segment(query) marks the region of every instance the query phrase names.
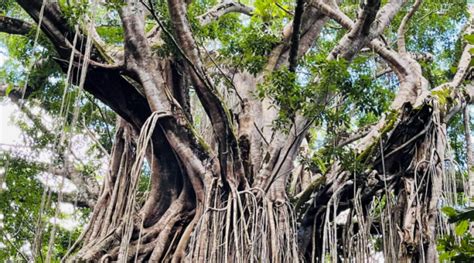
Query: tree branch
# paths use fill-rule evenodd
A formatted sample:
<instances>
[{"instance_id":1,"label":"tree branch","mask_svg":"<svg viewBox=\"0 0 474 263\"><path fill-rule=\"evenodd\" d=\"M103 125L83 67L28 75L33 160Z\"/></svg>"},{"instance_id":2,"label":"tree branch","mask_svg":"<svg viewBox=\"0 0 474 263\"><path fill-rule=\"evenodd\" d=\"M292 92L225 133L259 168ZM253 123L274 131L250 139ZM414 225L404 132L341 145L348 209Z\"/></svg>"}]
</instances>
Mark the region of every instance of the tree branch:
<instances>
[{"instance_id":1,"label":"tree branch","mask_svg":"<svg viewBox=\"0 0 474 263\"><path fill-rule=\"evenodd\" d=\"M465 144L467 160L466 160L468 175L468 182L469 186L468 189L469 189L468 198L470 200L474 198L474 155L473 150L472 135L470 127L471 123L470 122L470 115L469 108L466 106L464 109L463 116L464 132L466 144L466 146Z\"/></svg>"},{"instance_id":2,"label":"tree branch","mask_svg":"<svg viewBox=\"0 0 474 263\"><path fill-rule=\"evenodd\" d=\"M362 138L368 134L372 128L372 126L368 126L360 129L350 134L343 135L341 139L339 141L337 145L337 147L342 147L354 142Z\"/></svg>"},{"instance_id":3,"label":"tree branch","mask_svg":"<svg viewBox=\"0 0 474 263\"><path fill-rule=\"evenodd\" d=\"M388 49L382 41L374 39L367 45L372 49L376 51L390 66L397 74L400 79L400 76L408 74L408 69L406 61L404 61L398 53L392 50ZM318 9L332 19L347 29L351 30L355 23L346 15L337 8L331 7L330 5L326 4L319 0L312 3Z\"/></svg>"},{"instance_id":4,"label":"tree branch","mask_svg":"<svg viewBox=\"0 0 474 263\"><path fill-rule=\"evenodd\" d=\"M299 46L300 34L300 29L302 20L302 16L304 9L304 4L305 0L297 0L296 6L295 9L295 13L293 23L293 32L291 40L289 55L289 71L291 72L295 72L297 64L298 50Z\"/></svg>"},{"instance_id":5,"label":"tree branch","mask_svg":"<svg viewBox=\"0 0 474 263\"><path fill-rule=\"evenodd\" d=\"M93 206L99 195L99 185L97 181L93 178L85 175L80 171L77 170L73 167L66 168L62 167L55 167L47 169L52 175L63 177L69 180L77 187L79 196L81 196L81 200L85 203L87 203ZM51 166L46 164L43 166Z\"/></svg>"},{"instance_id":6,"label":"tree branch","mask_svg":"<svg viewBox=\"0 0 474 263\"><path fill-rule=\"evenodd\" d=\"M8 96L15 105L33 122L34 126L40 130L44 135L51 139L54 138L54 134L43 124L43 122L40 117L32 113L30 109L24 104L25 100L22 100L22 93L18 90L20 89L13 89L9 92ZM0 85L0 96L4 96L6 95L8 86L6 85ZM24 99L28 97L25 93ZM32 91L28 92L29 93Z\"/></svg>"},{"instance_id":7,"label":"tree branch","mask_svg":"<svg viewBox=\"0 0 474 263\"><path fill-rule=\"evenodd\" d=\"M327 20L326 16L312 5L308 5L308 7L304 9L301 20L299 40L297 54L295 58L297 60L304 54L305 54L314 43L318 37L323 27ZM289 23L283 30L283 37L281 43L273 49L270 54L268 62L266 66L266 70L271 71L286 65L289 63L290 51L291 46L290 42L293 35L293 23Z\"/></svg>"},{"instance_id":8,"label":"tree branch","mask_svg":"<svg viewBox=\"0 0 474 263\"><path fill-rule=\"evenodd\" d=\"M202 27L212 22L217 20L226 14L231 13L241 13L250 16L252 16L254 9L239 2L229 1L223 1L223 2L215 6L205 13L198 17L198 21L199 21Z\"/></svg>"},{"instance_id":9,"label":"tree branch","mask_svg":"<svg viewBox=\"0 0 474 263\"><path fill-rule=\"evenodd\" d=\"M383 6L379 12L378 12L375 20L373 24L372 22L370 33L368 33L372 36L369 38L373 39L379 37L397 14L403 6L408 0L391 0L390 2Z\"/></svg>"},{"instance_id":10,"label":"tree branch","mask_svg":"<svg viewBox=\"0 0 474 263\"><path fill-rule=\"evenodd\" d=\"M469 44L471 43L466 43L456 69L456 72L452 80L439 86L434 89L435 91L440 90L446 88L452 88L454 89L459 87L465 79L468 74L471 67L472 56L470 51L474 49L474 45ZM474 33L474 25L473 21L474 17L474 6L469 8L470 17L470 21L462 35L469 35Z\"/></svg>"},{"instance_id":11,"label":"tree branch","mask_svg":"<svg viewBox=\"0 0 474 263\"><path fill-rule=\"evenodd\" d=\"M381 2L380 0L367 0L366 4L365 1L361 2L361 9L357 20L353 29L352 30L355 34L356 35L361 34L365 36L369 34L371 26L375 19L377 13L380 8Z\"/></svg>"},{"instance_id":12,"label":"tree branch","mask_svg":"<svg viewBox=\"0 0 474 263\"><path fill-rule=\"evenodd\" d=\"M82 208L89 208L93 209L95 205L96 201L95 199L90 199L86 196L85 196L80 193L64 193L64 192L60 194L62 195L61 202L69 203L72 204L77 207ZM53 194L53 198L57 200L58 198L59 193L58 192L54 192Z\"/></svg>"},{"instance_id":13,"label":"tree branch","mask_svg":"<svg viewBox=\"0 0 474 263\"><path fill-rule=\"evenodd\" d=\"M198 48L195 42L189 22L186 16L186 5L184 1L180 0L168 0L168 5L170 14L174 19L172 20L179 46L181 47L187 60L188 71L199 98L211 122L215 134L217 138L218 144L219 157L222 175L226 178L228 170L227 164L234 166L230 169L236 173L237 177L243 176L243 172L240 159L237 140L234 134L229 117L228 113L217 93L217 91L206 75L203 67Z\"/></svg>"},{"instance_id":14,"label":"tree branch","mask_svg":"<svg viewBox=\"0 0 474 263\"><path fill-rule=\"evenodd\" d=\"M10 34L25 35L29 33L32 29L33 27L30 23L14 18L12 18L0 15L0 32L4 32Z\"/></svg>"},{"instance_id":15,"label":"tree branch","mask_svg":"<svg viewBox=\"0 0 474 263\"><path fill-rule=\"evenodd\" d=\"M419 8L422 2L422 0L416 0L414 4L410 10L404 17L399 27L397 32L398 36L397 40L398 50L401 53L406 53L406 45L405 36L407 29L407 25L409 21L411 18Z\"/></svg>"},{"instance_id":16,"label":"tree branch","mask_svg":"<svg viewBox=\"0 0 474 263\"><path fill-rule=\"evenodd\" d=\"M89 67L85 84L84 89L92 94L97 98L110 107L114 111L136 127L140 127L151 113L150 109L145 99L140 93L127 79L122 76L122 72L114 69L106 69L98 67ZM45 3L44 12L41 29L52 43L61 59L68 62L72 51L71 45L75 32L68 25L67 21L63 17L57 2ZM25 1L27 0L17 0L18 4L36 21L38 21L42 2L41 0ZM96 46L92 46L91 58L100 62L106 63L107 60ZM68 68L68 63L59 63L65 73ZM84 36L80 34L78 43L84 42ZM83 49L79 45L76 49L83 53ZM73 84L78 84L73 80L80 79L72 76Z\"/></svg>"},{"instance_id":17,"label":"tree branch","mask_svg":"<svg viewBox=\"0 0 474 263\"><path fill-rule=\"evenodd\" d=\"M402 6L405 1L394 0L387 4L377 13L380 7L380 0L371 0L362 5L356 22L351 25L350 31L342 38L338 44L332 51L329 58L334 58L339 57L349 61L365 46L370 43L373 39L378 38ZM319 0L315 3L320 6L324 6L321 0ZM337 13L343 13L338 10Z\"/></svg>"}]
</instances>

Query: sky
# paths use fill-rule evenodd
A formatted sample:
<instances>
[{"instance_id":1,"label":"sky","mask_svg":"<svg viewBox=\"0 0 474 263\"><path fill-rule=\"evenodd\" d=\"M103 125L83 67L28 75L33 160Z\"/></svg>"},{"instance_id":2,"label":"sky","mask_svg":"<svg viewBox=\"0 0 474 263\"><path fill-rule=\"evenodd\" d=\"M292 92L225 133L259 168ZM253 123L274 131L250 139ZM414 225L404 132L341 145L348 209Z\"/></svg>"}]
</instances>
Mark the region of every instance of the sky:
<instances>
[{"instance_id":1,"label":"sky","mask_svg":"<svg viewBox=\"0 0 474 263\"><path fill-rule=\"evenodd\" d=\"M19 128L11 122L11 117L17 109L15 105L5 99L0 99L0 151L5 150L10 147L8 145L12 145L21 144L21 140L19 139L21 132Z\"/></svg>"},{"instance_id":2,"label":"sky","mask_svg":"<svg viewBox=\"0 0 474 263\"><path fill-rule=\"evenodd\" d=\"M13 104L5 99L0 99L0 151L5 150L4 144L14 144L18 143L18 138L20 135L20 129L14 125L10 121L10 117L16 109ZM2 67L4 63L7 58L0 49L0 67ZM4 81L0 80L0 84Z\"/></svg>"}]
</instances>

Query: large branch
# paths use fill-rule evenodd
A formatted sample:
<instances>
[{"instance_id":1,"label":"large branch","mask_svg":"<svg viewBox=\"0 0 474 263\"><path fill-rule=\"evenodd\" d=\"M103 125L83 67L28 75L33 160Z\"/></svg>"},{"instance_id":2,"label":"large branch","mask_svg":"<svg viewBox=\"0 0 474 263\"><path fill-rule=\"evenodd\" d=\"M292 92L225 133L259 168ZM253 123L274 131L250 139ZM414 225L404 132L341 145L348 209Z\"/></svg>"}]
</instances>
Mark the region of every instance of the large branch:
<instances>
[{"instance_id":1,"label":"large branch","mask_svg":"<svg viewBox=\"0 0 474 263\"><path fill-rule=\"evenodd\" d=\"M32 29L33 28L31 24L22 20L14 18L12 18L0 15L0 32L4 32L9 34L13 34L24 35L28 34Z\"/></svg>"},{"instance_id":2,"label":"large branch","mask_svg":"<svg viewBox=\"0 0 474 263\"><path fill-rule=\"evenodd\" d=\"M62 167L63 168L48 168L49 172L54 175L66 178L72 182L76 186L78 191L77 196L79 201L84 204L87 204L88 207L93 208L96 201L99 195L99 185L97 181L92 177L84 174L80 171L77 170L73 167L66 168Z\"/></svg>"},{"instance_id":3,"label":"large branch","mask_svg":"<svg viewBox=\"0 0 474 263\"><path fill-rule=\"evenodd\" d=\"M298 49L293 51L297 54L294 59L298 60L302 56L308 51L318 38L324 25L328 19L326 15L325 15L312 5L308 5L304 10L301 17L301 21L298 45L297 46ZM289 62L291 44L290 44L293 33L294 27L293 23L289 23L283 30L282 42L274 48L270 54L268 62L265 69L270 72L271 71L286 66Z\"/></svg>"},{"instance_id":4,"label":"large branch","mask_svg":"<svg viewBox=\"0 0 474 263\"><path fill-rule=\"evenodd\" d=\"M152 111L157 112L168 112L172 109L170 102L172 99L166 89L168 89L161 73L156 71L158 66L151 53L151 49L145 35L145 20L143 6L132 7L135 3L132 1L126 1L124 6L120 9L120 15L124 29L125 45L125 66L127 70L133 73L140 82L143 87L146 99Z\"/></svg>"},{"instance_id":5,"label":"large branch","mask_svg":"<svg viewBox=\"0 0 474 263\"><path fill-rule=\"evenodd\" d=\"M383 32L388 26L394 18L399 12L403 6L408 0L391 0L391 1L382 7L381 9L377 14L376 18L374 22L371 26L370 33L372 39L380 36Z\"/></svg>"},{"instance_id":6,"label":"large branch","mask_svg":"<svg viewBox=\"0 0 474 263\"><path fill-rule=\"evenodd\" d=\"M300 30L302 21L302 17L304 9L304 0L297 0L293 24L293 29L291 41L291 45L289 55L289 71L291 72L295 72L297 64L298 51L299 47L300 35Z\"/></svg>"},{"instance_id":7,"label":"large branch","mask_svg":"<svg viewBox=\"0 0 474 263\"><path fill-rule=\"evenodd\" d=\"M79 193L64 193L64 192L60 194L62 195L61 202L69 203L72 204L77 207L82 208L88 208L93 209L96 203L96 199L91 199L86 196L84 196ZM58 199L59 193L55 192L53 198Z\"/></svg>"},{"instance_id":8,"label":"large branch","mask_svg":"<svg viewBox=\"0 0 474 263\"><path fill-rule=\"evenodd\" d=\"M226 14L233 13L241 13L246 15L251 16L254 10L253 8L245 5L239 2L229 1L223 1L223 2L215 6L208 11L202 15L198 17L200 23L202 27L218 19Z\"/></svg>"},{"instance_id":9,"label":"large branch","mask_svg":"<svg viewBox=\"0 0 474 263\"><path fill-rule=\"evenodd\" d=\"M334 59L339 57L344 59L348 61L352 59L363 46L374 37L368 35L371 33L371 26L376 19L376 15L379 9L381 4L379 0L370 0L366 2L362 1L358 17L355 23L351 22L352 26L348 33L344 35L335 48L331 52L328 59ZM324 5L323 1L316 1L316 5ZM335 3L333 9L340 10Z\"/></svg>"},{"instance_id":10,"label":"large branch","mask_svg":"<svg viewBox=\"0 0 474 263\"><path fill-rule=\"evenodd\" d=\"M122 72L116 69L109 69L100 67L96 67L91 65L88 69L84 85L84 89L107 105L127 122L136 130L140 129L150 115L151 111L147 101L139 90L139 85L134 81L130 81L131 77L124 77ZM68 25L67 21L63 16L57 3L48 3L45 4L44 13L42 20L41 29L49 40L51 41L62 61L69 61L72 51L71 47L75 33ZM158 163L163 164L156 170L164 178L181 178L182 170L174 152L166 140L163 129L156 129L153 135L153 148L161 150L154 152ZM41 7L43 0L28 1L24 0L16 0L20 5L35 21L39 21L39 16ZM108 61L94 44L91 51L91 58L100 62L106 63ZM67 73L68 67L68 63L59 63L63 71ZM79 33L78 43L85 42L85 36ZM84 50L78 45L77 50L84 53ZM178 181L181 179L169 179L169 181ZM78 67L73 67L74 71L78 71ZM73 76L71 79L75 80L77 76ZM77 84L74 80L72 84Z\"/></svg>"},{"instance_id":11,"label":"large branch","mask_svg":"<svg viewBox=\"0 0 474 263\"><path fill-rule=\"evenodd\" d=\"M206 74L191 28L190 24L186 16L186 3L181 0L168 0L168 5L174 28L177 39L178 48L182 51L186 61L188 71L199 98L211 122L215 136L217 137L219 159L221 167L221 173L226 178L229 172L236 174L229 177L239 181L243 173L237 142L231 123L230 115L220 98L218 92Z\"/></svg>"},{"instance_id":12,"label":"large branch","mask_svg":"<svg viewBox=\"0 0 474 263\"><path fill-rule=\"evenodd\" d=\"M370 31L371 26L375 19L377 13L380 8L381 2L380 0L368 0L366 3L365 0L362 4L359 16L355 26L352 31L357 32L357 34L368 35Z\"/></svg>"},{"instance_id":13,"label":"large branch","mask_svg":"<svg viewBox=\"0 0 474 263\"><path fill-rule=\"evenodd\" d=\"M119 70L91 66L88 70L86 79L84 89L92 94L97 98L107 105L126 120L138 127L144 122L151 112L149 107L145 99L129 81L124 78ZM69 61L72 50L72 40L75 34L74 30L68 26L68 22L63 16L57 3L45 3L44 13L41 25L41 29L52 43L61 60L57 61ZM41 0L28 1L24 0L17 0L18 4L38 23L42 2ZM91 53L91 58L97 61L106 63L106 59L102 55L99 49L93 46ZM67 72L68 63L60 63L63 71ZM84 35L78 36L82 41L76 41L80 44L84 39ZM83 52L83 48L77 47L77 50ZM79 79L72 76L72 80ZM73 80L73 84L77 84Z\"/></svg>"},{"instance_id":14,"label":"large branch","mask_svg":"<svg viewBox=\"0 0 474 263\"><path fill-rule=\"evenodd\" d=\"M406 46L405 35L407 30L407 26L409 21L418 9L420 6L422 2L422 0L416 0L414 4L410 10L404 17L398 29L397 34L398 35L397 42L399 52L404 53L406 53Z\"/></svg>"},{"instance_id":15,"label":"large branch","mask_svg":"<svg viewBox=\"0 0 474 263\"><path fill-rule=\"evenodd\" d=\"M398 95L390 107L397 109L401 107L407 101L413 104L417 104L417 99L422 97L421 93L426 95L426 91L428 83L421 75L421 69L418 63L408 54L403 55L388 48L379 39L373 39L369 42L361 41L357 42L367 45L374 50L386 61L396 74L400 82L399 97ZM346 28L350 30L354 27L354 22L337 8L331 7L331 6L320 1L317 1L313 4L324 13ZM389 3L385 6L390 6L389 10L393 10L393 5ZM388 21L386 18L382 21ZM384 10L385 14L388 11ZM383 11L381 10L379 14Z\"/></svg>"},{"instance_id":16,"label":"large branch","mask_svg":"<svg viewBox=\"0 0 474 263\"><path fill-rule=\"evenodd\" d=\"M371 0L361 6L358 17L356 21L352 26L348 33L340 40L338 44L331 52L328 59L333 59L339 57L343 58L348 61L352 59L355 55L364 45L364 43L370 41L369 37L370 28L376 17L377 12L380 7L380 1L376 0Z\"/></svg>"},{"instance_id":17,"label":"large branch","mask_svg":"<svg viewBox=\"0 0 474 263\"><path fill-rule=\"evenodd\" d=\"M380 7L380 1L376 0L371 0L361 7L358 18L354 24L351 20L351 29L341 40L331 53L330 57L334 58L338 57L343 58L346 60L351 60L360 50L374 39L378 38L382 33L384 29L388 26L393 18L401 8L405 1L394 0L387 4L377 13L377 12ZM317 0L315 4L324 9L325 4L321 0ZM334 9L341 13L335 5Z\"/></svg>"}]
</instances>

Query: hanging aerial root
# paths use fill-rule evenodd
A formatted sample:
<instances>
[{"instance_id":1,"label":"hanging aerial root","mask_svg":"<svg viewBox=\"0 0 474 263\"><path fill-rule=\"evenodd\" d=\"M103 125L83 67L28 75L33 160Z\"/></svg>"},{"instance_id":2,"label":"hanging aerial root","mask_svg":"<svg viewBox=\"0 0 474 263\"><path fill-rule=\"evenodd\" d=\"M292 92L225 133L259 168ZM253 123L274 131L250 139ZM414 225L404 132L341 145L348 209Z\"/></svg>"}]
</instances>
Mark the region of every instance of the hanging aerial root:
<instances>
[{"instance_id":1,"label":"hanging aerial root","mask_svg":"<svg viewBox=\"0 0 474 263\"><path fill-rule=\"evenodd\" d=\"M188 245L186 253L185 261L192 262L296 262L298 258L295 220L292 207L288 202L277 204L265 198L259 200L252 189L238 191L234 188L228 193L216 188L209 198L209 203L196 226Z\"/></svg>"},{"instance_id":2,"label":"hanging aerial root","mask_svg":"<svg viewBox=\"0 0 474 263\"><path fill-rule=\"evenodd\" d=\"M136 196L138 183L147 151L150 144L152 135L155 128L160 117L169 115L165 112L153 112L142 127L139 137L136 150L137 154L131 170L131 181L130 188L123 220L125 224L121 241L118 262L128 262L129 246L135 224L134 219L133 221L136 211ZM140 220L142 225L143 220Z\"/></svg>"},{"instance_id":3,"label":"hanging aerial root","mask_svg":"<svg viewBox=\"0 0 474 263\"><path fill-rule=\"evenodd\" d=\"M132 241L132 235L136 229L142 230L141 224L142 220L138 214L136 202L137 188L146 153L150 146L151 138L158 121L161 117L170 115L164 112L154 112L143 125L135 147L133 142L132 127L118 129L116 139L122 143L117 143L112 156L110 173L106 177L102 193L92 214L92 218L90 223L85 229L78 240L82 240L85 242L81 250L77 255L77 259L84 260L97 260L102 257L102 259L107 261L109 257L103 257L103 252L112 247L119 245L118 258L119 261L127 261L129 254L129 248ZM73 251L79 242L76 242L67 254L68 255ZM140 244L140 240L136 243Z\"/></svg>"},{"instance_id":4,"label":"hanging aerial root","mask_svg":"<svg viewBox=\"0 0 474 263\"><path fill-rule=\"evenodd\" d=\"M400 122L388 133L380 139L380 149L373 148L372 158L366 160L372 167L353 176L345 176L341 167L334 168L338 175L336 179L329 180L326 186L315 192L312 209L308 209L307 216L299 225L311 226L310 231L301 232L302 236L313 238L309 252L305 252L306 259L320 261L327 259L335 262L345 258L350 258L357 262L365 262L374 260L373 256L380 248L387 262L435 262L437 256L436 241L440 234L450 233L452 229L438 212L441 205L456 205L457 190L461 188L456 180L456 164L451 160L445 123L436 100L432 100L428 105L418 109L411 109L405 113ZM400 136L406 140L400 142ZM353 180L354 190L350 185ZM348 216L342 213L348 211Z\"/></svg>"}]
</instances>

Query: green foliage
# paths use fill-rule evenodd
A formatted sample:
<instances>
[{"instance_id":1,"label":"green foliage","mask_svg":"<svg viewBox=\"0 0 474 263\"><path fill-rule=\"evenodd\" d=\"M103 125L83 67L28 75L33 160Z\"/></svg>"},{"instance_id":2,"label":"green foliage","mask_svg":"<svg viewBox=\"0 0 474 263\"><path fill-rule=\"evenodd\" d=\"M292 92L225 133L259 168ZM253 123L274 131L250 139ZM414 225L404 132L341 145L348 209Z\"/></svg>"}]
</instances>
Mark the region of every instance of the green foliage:
<instances>
[{"instance_id":1,"label":"green foliage","mask_svg":"<svg viewBox=\"0 0 474 263\"><path fill-rule=\"evenodd\" d=\"M42 189L38 181L33 180L32 176L35 172L37 168L25 162L14 162L10 161L8 169L5 178L5 187L0 192L0 212L3 216L2 223L0 230L0 242L8 247L0 250L0 260L2 261L16 255L16 249L22 247L25 241L33 239L34 233L34 224L28 225L32 222L35 222L38 217L39 209L39 204L41 197ZM21 217L23 220L16 220Z\"/></svg>"},{"instance_id":2,"label":"green foliage","mask_svg":"<svg viewBox=\"0 0 474 263\"><path fill-rule=\"evenodd\" d=\"M101 25L96 28L97 29L97 33L101 36L103 40L109 43L119 44L123 42L123 29L121 26L117 26L112 24L108 25Z\"/></svg>"},{"instance_id":3,"label":"green foliage","mask_svg":"<svg viewBox=\"0 0 474 263\"><path fill-rule=\"evenodd\" d=\"M290 11L291 13L294 9L293 4L294 6L294 1L270 0L260 0L255 2L255 15L261 17L262 20L267 21L273 19L279 18L290 17L288 13Z\"/></svg>"},{"instance_id":4,"label":"green foliage","mask_svg":"<svg viewBox=\"0 0 474 263\"><path fill-rule=\"evenodd\" d=\"M462 39L458 37L464 28L463 26L467 20L467 11L466 1L445 1L431 0L424 1L412 19L408 29L407 48L410 52L421 53L428 53L434 55L434 62L420 61L424 75L428 80L433 88L451 79L452 75L450 68L457 66L457 62L462 52ZM390 34L390 41L395 41L396 35L396 31L400 22L403 17L409 10L410 5L406 5L405 11L397 15L393 21L393 25L389 28Z\"/></svg>"},{"instance_id":5,"label":"green foliage","mask_svg":"<svg viewBox=\"0 0 474 263\"><path fill-rule=\"evenodd\" d=\"M302 89L296 82L296 74L285 69L284 69L273 72L264 85L259 86L259 96L262 100L266 94L270 94L276 105L280 107L278 119L275 122L276 127L282 129L288 126L294 121L294 113L302 107L304 98L302 95Z\"/></svg>"},{"instance_id":6,"label":"green foliage","mask_svg":"<svg viewBox=\"0 0 474 263\"><path fill-rule=\"evenodd\" d=\"M384 210L387 205L387 196L385 193L383 196L379 197L378 196L374 197L374 201L372 204L371 211L373 214L374 218L380 218Z\"/></svg>"},{"instance_id":7,"label":"green foliage","mask_svg":"<svg viewBox=\"0 0 474 263\"><path fill-rule=\"evenodd\" d=\"M222 38L223 43L225 47L222 51L223 56L226 56L230 58L233 64L239 68L248 70L251 74L256 74L262 71L268 59L269 51L279 42L279 38L275 35L270 33L264 28L262 29L263 24L257 23L251 23L249 27L241 28L239 33L235 34L235 32Z\"/></svg>"},{"instance_id":8,"label":"green foliage","mask_svg":"<svg viewBox=\"0 0 474 263\"><path fill-rule=\"evenodd\" d=\"M474 45L474 34L467 34L469 35L464 35L463 37L469 44Z\"/></svg>"},{"instance_id":9,"label":"green foliage","mask_svg":"<svg viewBox=\"0 0 474 263\"><path fill-rule=\"evenodd\" d=\"M7 168L4 180L4 184L0 189L0 215L2 215L0 222L0 242L4 247L0 249L0 261L5 262L9 260L16 262L23 260L21 253L29 252L27 247L31 248L34 242L38 219L40 216L40 205L44 189L37 176L41 169L33 164L23 160L13 159L4 154L6 159L0 164ZM64 241L71 239L76 238L80 229L76 229L71 232L58 226L57 233L57 242L55 244L56 258L67 249L69 242ZM47 251L48 243L51 227L49 220L54 214L54 207L50 200L45 207L41 217L43 225L48 226L44 231L41 245L43 253Z\"/></svg>"},{"instance_id":10,"label":"green foliage","mask_svg":"<svg viewBox=\"0 0 474 263\"><path fill-rule=\"evenodd\" d=\"M336 133L341 129L346 130L355 124L359 126L373 123L387 110L394 96L392 91L382 87L368 70L368 60L362 57L355 59L352 63L350 68L344 60L334 60L328 61L320 54L310 55L304 57L301 70L306 71L294 73L290 72L285 68L273 72L267 79L265 83L258 88L258 94L259 98L269 97L279 109L279 117L274 124L278 128L283 129L291 124L297 111L304 116L315 120L316 125L327 124L329 132Z\"/></svg>"},{"instance_id":11,"label":"green foliage","mask_svg":"<svg viewBox=\"0 0 474 263\"><path fill-rule=\"evenodd\" d=\"M460 220L456 225L455 230L455 234L458 236L463 236L465 234L469 227L469 221L467 220Z\"/></svg>"},{"instance_id":12,"label":"green foliage","mask_svg":"<svg viewBox=\"0 0 474 263\"><path fill-rule=\"evenodd\" d=\"M438 98L438 103L439 101L440 105L445 105L448 103L448 99L450 95L450 89L448 88L444 88L439 90L433 91L432 90L432 94Z\"/></svg>"},{"instance_id":13,"label":"green foliage","mask_svg":"<svg viewBox=\"0 0 474 263\"><path fill-rule=\"evenodd\" d=\"M76 0L72 1L66 0L59 0L58 3L63 13L68 19L70 23L71 26L78 25L85 16L90 14L90 1L86 0Z\"/></svg>"},{"instance_id":14,"label":"green foliage","mask_svg":"<svg viewBox=\"0 0 474 263\"><path fill-rule=\"evenodd\" d=\"M194 1L188 12L192 23L193 29L199 41L202 46L212 46L221 56L225 60L217 62L231 65L240 69L244 69L255 75L263 70L267 62L270 52L281 40L281 31L282 27L289 16L281 7L288 7L293 1L270 1L264 0L254 2L255 10L252 17L248 18L242 15L236 14L228 14L205 26L201 27L195 18L209 9L213 5L215 1Z\"/></svg>"},{"instance_id":15,"label":"green foliage","mask_svg":"<svg viewBox=\"0 0 474 263\"><path fill-rule=\"evenodd\" d=\"M456 114L458 115L453 116L447 129L448 134L449 138L449 142L450 146L454 153L454 160L462 167L466 167L466 160L467 158L465 149L466 140L465 140L463 119L461 114ZM467 173L458 172L456 175L459 181L467 180ZM463 180L462 176L466 177Z\"/></svg>"},{"instance_id":16,"label":"green foliage","mask_svg":"<svg viewBox=\"0 0 474 263\"><path fill-rule=\"evenodd\" d=\"M449 218L449 222L455 224L454 234L444 236L438 240L437 248L440 254L440 261L466 262L470 262L474 261L474 238L468 230L474 219L474 207L472 207L461 210L456 209L452 207L444 207L440 210Z\"/></svg>"},{"instance_id":17,"label":"green foliage","mask_svg":"<svg viewBox=\"0 0 474 263\"><path fill-rule=\"evenodd\" d=\"M301 85L297 79L297 75L285 68L275 71L269 76L264 84L258 87L258 96L262 99L266 96L271 98L275 104L279 109L279 115L275 123L276 128L285 129L294 121L294 116L298 110L305 116L311 118L315 118L317 122L321 123L324 113L326 118L340 117L336 108L332 108L325 111L325 107L333 100L335 93L345 86L349 85L349 74L347 70L347 64L342 61L329 61L323 60L314 64L312 70L319 79L306 85Z\"/></svg>"}]
</instances>

